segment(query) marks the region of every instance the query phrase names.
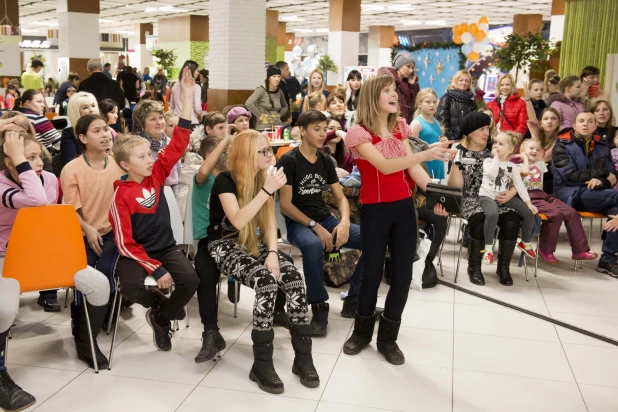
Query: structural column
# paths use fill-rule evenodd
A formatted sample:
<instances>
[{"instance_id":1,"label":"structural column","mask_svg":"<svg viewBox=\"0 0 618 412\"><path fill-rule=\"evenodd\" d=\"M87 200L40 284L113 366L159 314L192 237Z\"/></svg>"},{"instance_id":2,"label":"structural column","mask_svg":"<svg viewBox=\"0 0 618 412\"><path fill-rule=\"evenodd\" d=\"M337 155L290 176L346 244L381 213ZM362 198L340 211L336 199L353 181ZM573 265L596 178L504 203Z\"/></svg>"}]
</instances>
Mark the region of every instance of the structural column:
<instances>
[{"instance_id":1,"label":"structural column","mask_svg":"<svg viewBox=\"0 0 618 412\"><path fill-rule=\"evenodd\" d=\"M329 72L327 78L327 85L333 85L342 84L343 80L344 66L358 66L359 39L361 10L361 0L330 0L329 5L329 22L328 53L339 69L338 73Z\"/></svg>"},{"instance_id":2,"label":"structural column","mask_svg":"<svg viewBox=\"0 0 618 412\"><path fill-rule=\"evenodd\" d=\"M286 22L279 22L278 25L277 49L277 61L285 61L285 54L287 37L286 32Z\"/></svg>"},{"instance_id":3,"label":"structural column","mask_svg":"<svg viewBox=\"0 0 618 412\"><path fill-rule=\"evenodd\" d=\"M549 39L554 42L562 41L563 37L564 26L565 16L565 0L552 0L551 17L550 30Z\"/></svg>"},{"instance_id":4,"label":"structural column","mask_svg":"<svg viewBox=\"0 0 618 412\"><path fill-rule=\"evenodd\" d=\"M286 61L292 68L293 53L293 49L295 45L295 33L291 32L287 32L289 33L285 33L286 41L285 39L285 44L284 61Z\"/></svg>"},{"instance_id":5,"label":"structural column","mask_svg":"<svg viewBox=\"0 0 618 412\"><path fill-rule=\"evenodd\" d=\"M59 35L58 33L59 66L64 69L65 64L68 72L78 72L81 78L89 77L87 70L88 59L100 57L99 15L100 11L99 0L58 0L57 5L58 25Z\"/></svg>"},{"instance_id":6,"label":"structural column","mask_svg":"<svg viewBox=\"0 0 618 412\"><path fill-rule=\"evenodd\" d=\"M382 67L383 66L391 66L391 49L393 45L393 40L395 31L394 26L369 26L368 43L368 66Z\"/></svg>"},{"instance_id":7,"label":"structural column","mask_svg":"<svg viewBox=\"0 0 618 412\"><path fill-rule=\"evenodd\" d=\"M541 32L543 28L542 14L515 14L513 21L513 32L517 34L524 34L528 32Z\"/></svg>"},{"instance_id":8,"label":"structural column","mask_svg":"<svg viewBox=\"0 0 618 412\"><path fill-rule=\"evenodd\" d=\"M186 60L192 60L199 64L199 68L207 66L205 59L209 52L209 16L190 15L177 17L159 19L158 24L158 32L159 48L169 50L175 50L177 58L174 65L169 74L171 78L177 78L180 70Z\"/></svg>"},{"instance_id":9,"label":"structural column","mask_svg":"<svg viewBox=\"0 0 618 412\"><path fill-rule=\"evenodd\" d=\"M210 37L209 67L210 73L208 95L209 110L221 110L225 107L232 104L243 104L258 86L263 85L265 80L264 53L265 49L266 15L266 0L210 0L209 4L210 16Z\"/></svg>"},{"instance_id":10,"label":"structural column","mask_svg":"<svg viewBox=\"0 0 618 412\"><path fill-rule=\"evenodd\" d=\"M277 61L277 53L278 39L279 27L278 18L279 12L275 10L266 10L265 44L265 61L272 65L274 65Z\"/></svg>"},{"instance_id":11,"label":"structural column","mask_svg":"<svg viewBox=\"0 0 618 412\"><path fill-rule=\"evenodd\" d=\"M6 31L0 37L0 62L2 62L2 77L20 77L22 66L20 56L20 48L19 44L22 39L20 35L17 35L17 31L10 32ZM18 0L5 0L6 12L5 16L3 11L1 14L9 20L9 21L2 24L10 25L16 29L19 25L19 7Z\"/></svg>"},{"instance_id":12,"label":"structural column","mask_svg":"<svg viewBox=\"0 0 618 412\"><path fill-rule=\"evenodd\" d=\"M153 34L153 25L150 23L137 23L135 26L135 61L130 63L141 71L145 67L152 65L152 58L149 50L146 49L146 37ZM152 75L157 74L155 70L152 74Z\"/></svg>"}]
</instances>

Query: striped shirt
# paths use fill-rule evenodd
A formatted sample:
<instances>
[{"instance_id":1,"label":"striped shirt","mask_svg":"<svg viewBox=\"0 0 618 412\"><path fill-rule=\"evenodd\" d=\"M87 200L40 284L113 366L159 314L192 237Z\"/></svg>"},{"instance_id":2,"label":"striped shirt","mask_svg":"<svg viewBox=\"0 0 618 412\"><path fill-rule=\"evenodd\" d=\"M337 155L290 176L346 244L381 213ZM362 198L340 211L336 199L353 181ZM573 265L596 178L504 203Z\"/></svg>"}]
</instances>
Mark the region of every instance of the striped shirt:
<instances>
[{"instance_id":1,"label":"striped shirt","mask_svg":"<svg viewBox=\"0 0 618 412\"><path fill-rule=\"evenodd\" d=\"M59 144L61 137L60 133L55 128L51 122L43 115L41 115L27 108L22 108L21 111L30 121L33 125L36 133L36 137L51 154L55 152L54 146Z\"/></svg>"}]
</instances>

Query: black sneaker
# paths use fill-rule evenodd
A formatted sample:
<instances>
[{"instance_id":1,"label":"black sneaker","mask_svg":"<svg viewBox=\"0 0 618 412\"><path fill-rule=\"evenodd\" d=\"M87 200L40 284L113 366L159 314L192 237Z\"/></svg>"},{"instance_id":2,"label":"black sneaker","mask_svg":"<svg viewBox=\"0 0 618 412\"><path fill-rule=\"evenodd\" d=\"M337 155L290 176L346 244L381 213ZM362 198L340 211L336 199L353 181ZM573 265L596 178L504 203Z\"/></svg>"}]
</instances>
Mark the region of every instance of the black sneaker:
<instances>
[{"instance_id":1,"label":"black sneaker","mask_svg":"<svg viewBox=\"0 0 618 412\"><path fill-rule=\"evenodd\" d=\"M288 330L290 330L290 321L287 312L283 311L278 311L274 313L273 320L273 326L283 327L284 328Z\"/></svg>"},{"instance_id":2,"label":"black sneaker","mask_svg":"<svg viewBox=\"0 0 618 412\"><path fill-rule=\"evenodd\" d=\"M43 307L44 308L44 312L54 312L52 313L60 312L61 310L60 306L56 297L44 297L40 296L37 300L37 304Z\"/></svg>"},{"instance_id":3,"label":"black sneaker","mask_svg":"<svg viewBox=\"0 0 618 412\"><path fill-rule=\"evenodd\" d=\"M202 363L211 360L215 359L218 354L226 348L226 343L224 339L218 330L207 330L202 333L202 347L195 359L195 363Z\"/></svg>"},{"instance_id":4,"label":"black sneaker","mask_svg":"<svg viewBox=\"0 0 618 412\"><path fill-rule=\"evenodd\" d=\"M602 261L603 260L599 260L598 265L596 269L597 272L608 274L610 276L614 278L618 278L618 265L614 264L610 264Z\"/></svg>"},{"instance_id":5,"label":"black sneaker","mask_svg":"<svg viewBox=\"0 0 618 412\"><path fill-rule=\"evenodd\" d=\"M34 396L22 390L12 379L6 370L0 372L0 409L7 411L21 411L35 404L36 400Z\"/></svg>"},{"instance_id":6,"label":"black sneaker","mask_svg":"<svg viewBox=\"0 0 618 412\"><path fill-rule=\"evenodd\" d=\"M156 319L156 315L157 311L150 308L146 313L146 319L148 323L151 327L153 331L153 342L157 350L164 351L170 351L172 348L171 338L172 336L171 323L163 327L157 324Z\"/></svg>"}]
</instances>

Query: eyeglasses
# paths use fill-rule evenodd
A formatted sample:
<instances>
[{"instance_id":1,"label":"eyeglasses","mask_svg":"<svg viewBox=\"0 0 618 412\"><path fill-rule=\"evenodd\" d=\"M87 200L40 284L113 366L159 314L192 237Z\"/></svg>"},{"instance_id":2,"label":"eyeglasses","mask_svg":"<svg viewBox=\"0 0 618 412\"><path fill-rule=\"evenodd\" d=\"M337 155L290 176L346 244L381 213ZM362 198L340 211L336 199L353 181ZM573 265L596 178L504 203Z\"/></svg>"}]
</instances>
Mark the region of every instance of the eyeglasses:
<instances>
[{"instance_id":1,"label":"eyeglasses","mask_svg":"<svg viewBox=\"0 0 618 412\"><path fill-rule=\"evenodd\" d=\"M259 150L258 153L259 155L260 153L265 157L269 157L273 154L270 149L266 148L267 149Z\"/></svg>"}]
</instances>

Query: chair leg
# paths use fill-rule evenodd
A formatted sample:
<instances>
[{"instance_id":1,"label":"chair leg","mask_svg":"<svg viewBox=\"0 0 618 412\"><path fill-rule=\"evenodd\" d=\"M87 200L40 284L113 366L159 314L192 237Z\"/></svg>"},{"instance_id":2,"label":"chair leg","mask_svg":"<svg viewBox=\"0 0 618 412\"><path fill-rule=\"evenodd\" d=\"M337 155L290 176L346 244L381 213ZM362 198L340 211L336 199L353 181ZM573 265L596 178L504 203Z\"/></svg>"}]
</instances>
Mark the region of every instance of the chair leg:
<instances>
[{"instance_id":1,"label":"chair leg","mask_svg":"<svg viewBox=\"0 0 618 412\"><path fill-rule=\"evenodd\" d=\"M66 288L65 297L65 310L68 306L68 299L70 291L70 288Z\"/></svg>"},{"instance_id":2,"label":"chair leg","mask_svg":"<svg viewBox=\"0 0 618 412\"><path fill-rule=\"evenodd\" d=\"M189 323L189 304L187 304L185 309L186 311L186 327L188 328L190 326Z\"/></svg>"},{"instance_id":3,"label":"chair leg","mask_svg":"<svg viewBox=\"0 0 618 412\"><path fill-rule=\"evenodd\" d=\"M93 360L95 373L98 374L99 372L97 360L94 345L94 339L92 333L91 325L90 321L89 314L87 307L87 299L85 295L81 295L83 296L83 303L87 326L89 338L91 349Z\"/></svg>"},{"instance_id":4,"label":"chair leg","mask_svg":"<svg viewBox=\"0 0 618 412\"><path fill-rule=\"evenodd\" d=\"M539 254L538 252L540 240L540 232L537 236L536 254L535 263L534 276L536 279L537 275L538 266Z\"/></svg>"},{"instance_id":5,"label":"chair leg","mask_svg":"<svg viewBox=\"0 0 618 412\"><path fill-rule=\"evenodd\" d=\"M10 333L10 329L8 334L7 332L7 334L5 338L5 345L3 354L5 365L8 361L8 345Z\"/></svg>"},{"instance_id":6,"label":"chair leg","mask_svg":"<svg viewBox=\"0 0 618 412\"><path fill-rule=\"evenodd\" d=\"M117 278L114 283L115 287L114 296L113 296L111 309L110 316L110 321L108 322L108 326L106 332L107 335L109 335L111 331L112 323L113 318L116 305L118 305L118 310L119 312L121 308L120 306L120 302L116 302L118 301L119 290L117 280Z\"/></svg>"},{"instance_id":7,"label":"chair leg","mask_svg":"<svg viewBox=\"0 0 618 412\"><path fill-rule=\"evenodd\" d=\"M463 236L468 225L462 224L460 228L460 232L462 237L462 240L460 244L458 258L456 270L455 274L454 283L457 283L458 275L460 264L463 246Z\"/></svg>"},{"instance_id":8,"label":"chair leg","mask_svg":"<svg viewBox=\"0 0 618 412\"><path fill-rule=\"evenodd\" d=\"M239 295L239 281L235 281L234 283L235 293L234 312L234 318L237 318L237 306Z\"/></svg>"},{"instance_id":9,"label":"chair leg","mask_svg":"<svg viewBox=\"0 0 618 412\"><path fill-rule=\"evenodd\" d=\"M114 352L115 342L117 335L117 330L119 321L120 311L121 310L118 310L115 316L116 318L114 324L114 330L112 335L112 339L109 357L108 362L108 370L111 370L113 354ZM122 294L118 293L118 303L117 303L119 308L123 306L122 305L123 298Z\"/></svg>"}]
</instances>

